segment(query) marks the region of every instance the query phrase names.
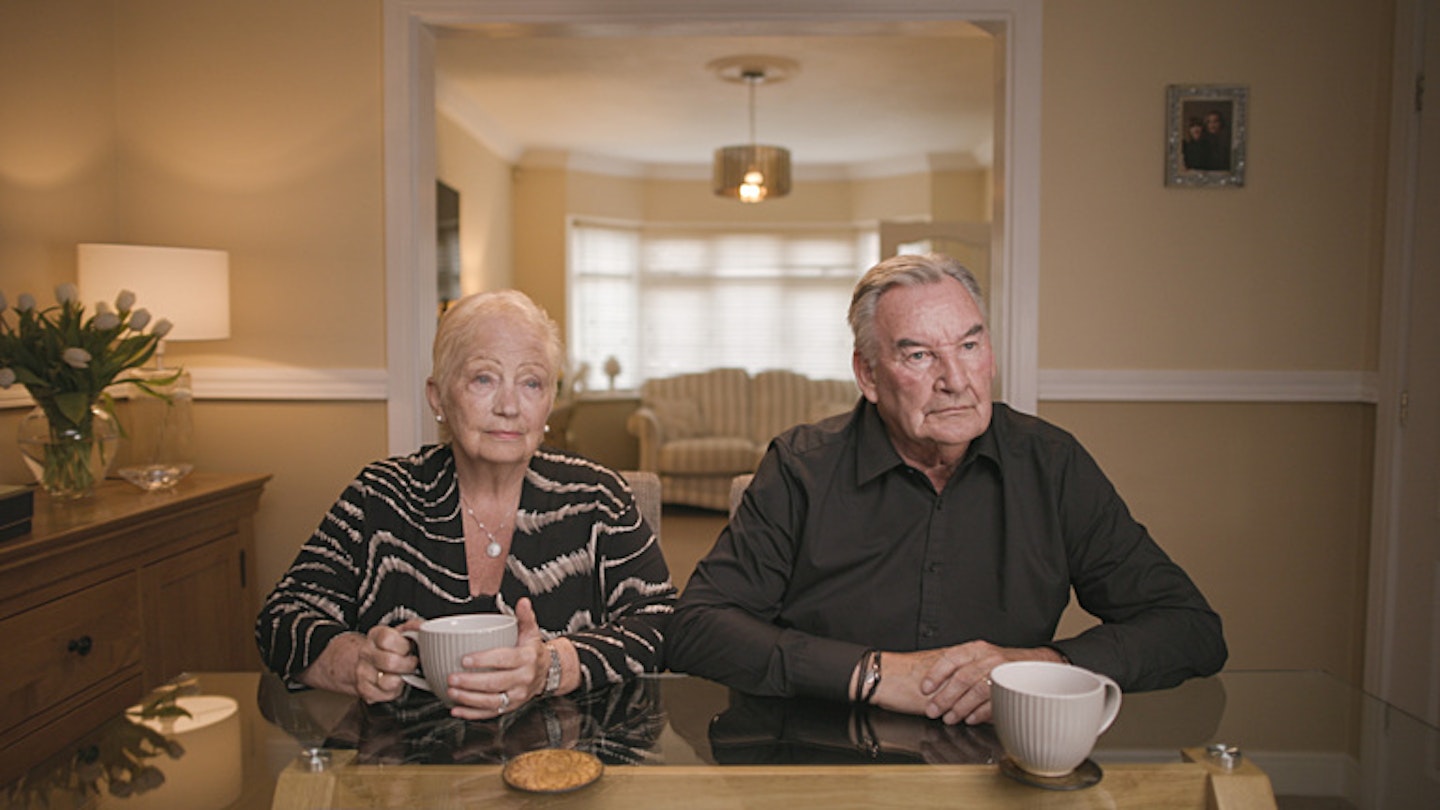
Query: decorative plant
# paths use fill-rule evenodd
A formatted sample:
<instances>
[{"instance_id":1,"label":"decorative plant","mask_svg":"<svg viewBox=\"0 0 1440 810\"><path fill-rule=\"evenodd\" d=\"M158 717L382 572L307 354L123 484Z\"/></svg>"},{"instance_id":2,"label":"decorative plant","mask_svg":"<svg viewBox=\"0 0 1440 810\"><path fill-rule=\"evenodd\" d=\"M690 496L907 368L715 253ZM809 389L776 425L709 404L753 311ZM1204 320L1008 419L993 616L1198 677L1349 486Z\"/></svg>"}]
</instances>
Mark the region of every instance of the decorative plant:
<instances>
[{"instance_id":1,"label":"decorative plant","mask_svg":"<svg viewBox=\"0 0 1440 810\"><path fill-rule=\"evenodd\" d=\"M113 417L115 404L105 388L117 382L129 383L153 395L162 395L155 388L170 383L173 379L117 379L122 372L143 365L153 356L160 340L171 330L170 322L162 318L152 324L149 311L135 308L135 294L125 290L117 296L113 311L105 301L96 304L94 314L87 318L74 284L60 284L55 291L57 305L39 310L32 295L20 294L12 311L0 292L0 389L19 383L25 387L49 420L50 443L44 454L41 484L51 492L88 492L95 484L89 460L93 443L93 408L98 406Z\"/></svg>"}]
</instances>

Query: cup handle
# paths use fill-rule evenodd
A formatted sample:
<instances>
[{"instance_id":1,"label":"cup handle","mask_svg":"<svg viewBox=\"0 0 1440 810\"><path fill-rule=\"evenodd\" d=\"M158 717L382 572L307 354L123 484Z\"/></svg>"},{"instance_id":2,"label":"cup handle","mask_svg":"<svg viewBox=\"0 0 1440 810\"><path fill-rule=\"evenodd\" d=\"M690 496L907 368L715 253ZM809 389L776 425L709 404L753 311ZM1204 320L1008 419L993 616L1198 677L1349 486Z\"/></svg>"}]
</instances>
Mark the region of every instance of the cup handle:
<instances>
[{"instance_id":1,"label":"cup handle","mask_svg":"<svg viewBox=\"0 0 1440 810\"><path fill-rule=\"evenodd\" d=\"M1101 723L1097 731L1097 736L1107 730L1118 716L1122 701L1122 693L1117 683L1112 679L1098 673L1094 673L1102 682L1104 693L1104 700Z\"/></svg>"},{"instance_id":2,"label":"cup handle","mask_svg":"<svg viewBox=\"0 0 1440 810\"><path fill-rule=\"evenodd\" d=\"M432 691L428 683L423 676L417 654L417 668L415 673L398 673L400 678L406 683L412 686L428 691ZM405 630L400 633L408 639L416 644L418 650L418 633L414 630Z\"/></svg>"}]
</instances>

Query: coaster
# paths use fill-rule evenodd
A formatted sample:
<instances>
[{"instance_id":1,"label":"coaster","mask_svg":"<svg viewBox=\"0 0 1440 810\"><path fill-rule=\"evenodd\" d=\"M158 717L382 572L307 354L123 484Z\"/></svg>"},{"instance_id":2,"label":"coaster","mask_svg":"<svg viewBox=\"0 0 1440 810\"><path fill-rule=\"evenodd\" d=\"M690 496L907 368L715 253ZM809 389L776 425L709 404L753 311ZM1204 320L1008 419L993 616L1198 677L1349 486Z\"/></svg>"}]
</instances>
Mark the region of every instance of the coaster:
<instances>
[{"instance_id":1,"label":"coaster","mask_svg":"<svg viewBox=\"0 0 1440 810\"><path fill-rule=\"evenodd\" d=\"M580 789L598 780L603 772L603 763L595 756L586 752L564 749L542 749L521 754L507 762L502 771L502 777L508 786L520 790L539 793L560 793Z\"/></svg>"},{"instance_id":2,"label":"coaster","mask_svg":"<svg viewBox=\"0 0 1440 810\"><path fill-rule=\"evenodd\" d=\"M1008 756L1001 759L1000 769L1005 775L1024 784L1044 789L1060 791L1078 790L1090 787L1101 781L1103 773L1098 764L1088 758L1068 774L1055 777L1042 776L1026 772Z\"/></svg>"}]
</instances>

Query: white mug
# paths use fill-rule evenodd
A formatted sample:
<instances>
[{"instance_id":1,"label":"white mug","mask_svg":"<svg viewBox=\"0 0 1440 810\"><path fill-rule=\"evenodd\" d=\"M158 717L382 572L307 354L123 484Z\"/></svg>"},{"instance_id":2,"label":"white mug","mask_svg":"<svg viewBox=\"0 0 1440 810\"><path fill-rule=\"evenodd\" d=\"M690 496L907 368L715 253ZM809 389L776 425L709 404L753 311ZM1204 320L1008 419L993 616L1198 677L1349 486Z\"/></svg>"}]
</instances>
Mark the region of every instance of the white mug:
<instances>
[{"instance_id":1,"label":"white mug","mask_svg":"<svg viewBox=\"0 0 1440 810\"><path fill-rule=\"evenodd\" d=\"M1020 769L1039 776L1054 777L1068 775L1089 756L1099 735L1113 723L1121 706L1121 690L1112 679L1076 666L1051 662L1021 661L1001 664L990 671L992 718L1002 747Z\"/></svg>"},{"instance_id":2,"label":"white mug","mask_svg":"<svg viewBox=\"0 0 1440 810\"><path fill-rule=\"evenodd\" d=\"M417 643L419 653L420 667L417 674L401 674L401 678L411 685L434 693L447 703L451 702L448 696L448 679L451 674L466 671L460 662L466 654L497 648L515 646L518 634L516 619L512 616L497 614L464 614L433 619L423 622L417 630L403 630L403 635Z\"/></svg>"}]
</instances>

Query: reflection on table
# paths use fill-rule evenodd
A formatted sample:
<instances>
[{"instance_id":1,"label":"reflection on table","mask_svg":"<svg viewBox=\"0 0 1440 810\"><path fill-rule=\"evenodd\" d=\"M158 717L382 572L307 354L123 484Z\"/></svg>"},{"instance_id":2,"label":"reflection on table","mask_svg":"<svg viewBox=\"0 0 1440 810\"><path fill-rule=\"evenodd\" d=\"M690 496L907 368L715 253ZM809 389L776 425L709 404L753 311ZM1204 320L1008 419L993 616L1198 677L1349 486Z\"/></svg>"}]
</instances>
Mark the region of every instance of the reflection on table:
<instances>
[{"instance_id":1,"label":"reflection on table","mask_svg":"<svg viewBox=\"0 0 1440 810\"><path fill-rule=\"evenodd\" d=\"M885 791L902 791L909 806L954 805L961 792L977 806L1096 807L1187 806L1220 787L1273 784L1280 808L1440 808L1440 732L1320 672L1229 672L1160 692L1127 694L1119 719L1101 739L1092 757L1105 771L1100 786L1071 794L1044 793L998 775L1000 750L991 727L951 727L929 720L821 701L767 699L737 694L711 682L678 676L647 677L624 687L536 702L494 722L465 722L450 717L444 705L420 690L393 704L369 705L332 692L290 692L273 676L250 673L204 673L183 678L152 697L149 710L118 717L0 792L6 806L19 808L174 807L190 810L325 807L466 807L474 803L523 804L535 798L503 788L500 765L524 751L556 746L595 752L608 766L600 782L556 804L653 806L683 797L687 810L709 807L850 805L884 802ZM1205 762L1204 747L1219 741L1241 748L1241 768L1212 783L1217 763ZM195 710L186 718L156 716L166 703Z\"/></svg>"}]
</instances>

